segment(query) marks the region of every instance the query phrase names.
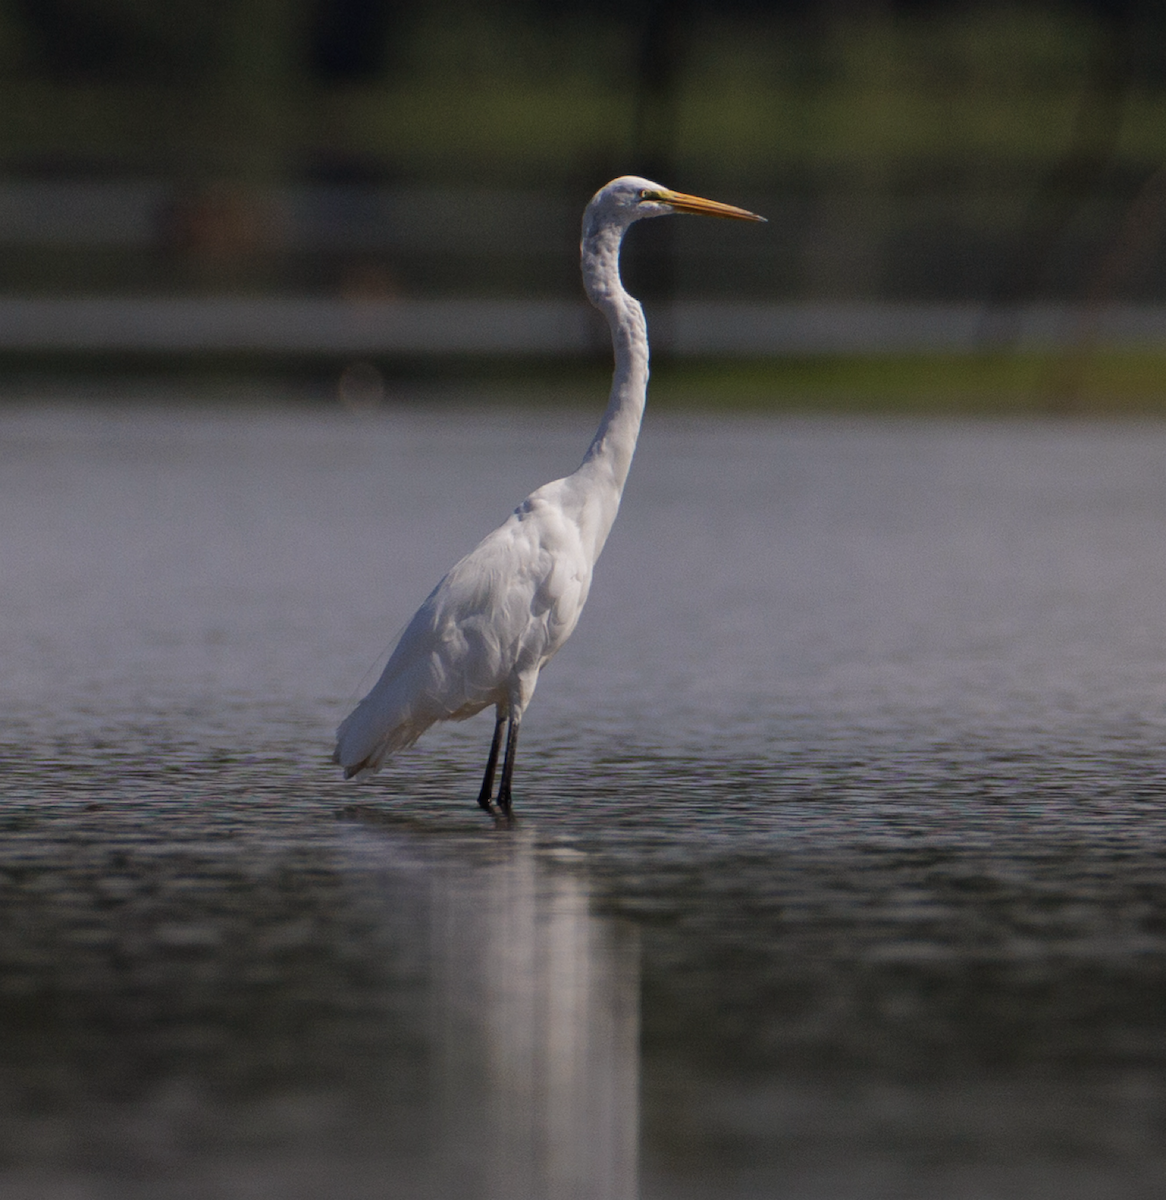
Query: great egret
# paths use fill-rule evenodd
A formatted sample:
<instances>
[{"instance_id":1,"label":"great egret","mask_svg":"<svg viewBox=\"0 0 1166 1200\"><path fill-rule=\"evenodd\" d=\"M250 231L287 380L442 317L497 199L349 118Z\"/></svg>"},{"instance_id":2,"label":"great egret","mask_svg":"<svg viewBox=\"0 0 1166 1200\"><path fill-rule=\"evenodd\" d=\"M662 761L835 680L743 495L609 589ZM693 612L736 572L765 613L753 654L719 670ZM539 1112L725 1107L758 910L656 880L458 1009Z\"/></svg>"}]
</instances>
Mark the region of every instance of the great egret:
<instances>
[{"instance_id":1,"label":"great egret","mask_svg":"<svg viewBox=\"0 0 1166 1200\"><path fill-rule=\"evenodd\" d=\"M492 813L493 784L505 726L505 752L496 803L504 820L511 818L511 787L519 727L542 669L575 629L588 594L594 567L614 522L640 430L648 377L648 344L642 307L621 285L618 254L624 233L637 219L684 213L757 221L765 219L743 209L680 193L641 178L625 175L599 190L584 210L580 263L587 297L608 319L616 363L608 406L578 470L531 493L505 522L453 567L429 595L401 635L378 682L339 727L334 758L348 777L378 769L390 755L409 746L436 721L465 719L493 704L496 720L478 804Z\"/></svg>"}]
</instances>

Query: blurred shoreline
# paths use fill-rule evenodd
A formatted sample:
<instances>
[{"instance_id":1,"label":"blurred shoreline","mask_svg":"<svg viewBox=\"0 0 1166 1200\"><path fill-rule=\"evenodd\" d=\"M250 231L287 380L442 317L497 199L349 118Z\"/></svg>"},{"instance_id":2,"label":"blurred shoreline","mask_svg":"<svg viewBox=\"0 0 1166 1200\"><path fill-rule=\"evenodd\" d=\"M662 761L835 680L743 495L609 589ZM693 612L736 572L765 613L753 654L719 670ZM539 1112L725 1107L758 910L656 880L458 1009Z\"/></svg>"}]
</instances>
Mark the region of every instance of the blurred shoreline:
<instances>
[{"instance_id":1,"label":"blurred shoreline","mask_svg":"<svg viewBox=\"0 0 1166 1200\"><path fill-rule=\"evenodd\" d=\"M658 357L654 364L648 406L653 413L860 418L1052 420L1166 420L1166 352L1101 350L1084 355L1075 352L798 355L756 359ZM307 407L345 412L355 418L426 408L454 414L482 409L598 414L607 398L611 366L595 357L435 356L379 360L310 356L203 353L154 355L0 354L0 405L168 408L262 408Z\"/></svg>"}]
</instances>

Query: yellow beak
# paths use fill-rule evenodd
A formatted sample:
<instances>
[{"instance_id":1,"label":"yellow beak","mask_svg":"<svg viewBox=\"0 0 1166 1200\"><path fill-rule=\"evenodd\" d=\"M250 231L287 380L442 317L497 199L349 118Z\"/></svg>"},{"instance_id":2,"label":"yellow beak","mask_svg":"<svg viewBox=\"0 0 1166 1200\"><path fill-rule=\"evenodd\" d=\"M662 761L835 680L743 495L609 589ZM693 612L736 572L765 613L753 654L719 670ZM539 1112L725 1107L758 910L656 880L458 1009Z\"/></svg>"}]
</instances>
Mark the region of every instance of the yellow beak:
<instances>
[{"instance_id":1,"label":"yellow beak","mask_svg":"<svg viewBox=\"0 0 1166 1200\"><path fill-rule=\"evenodd\" d=\"M649 194L644 198L666 203L678 212L725 218L765 222L766 218L737 207L698 197L665 189Z\"/></svg>"}]
</instances>

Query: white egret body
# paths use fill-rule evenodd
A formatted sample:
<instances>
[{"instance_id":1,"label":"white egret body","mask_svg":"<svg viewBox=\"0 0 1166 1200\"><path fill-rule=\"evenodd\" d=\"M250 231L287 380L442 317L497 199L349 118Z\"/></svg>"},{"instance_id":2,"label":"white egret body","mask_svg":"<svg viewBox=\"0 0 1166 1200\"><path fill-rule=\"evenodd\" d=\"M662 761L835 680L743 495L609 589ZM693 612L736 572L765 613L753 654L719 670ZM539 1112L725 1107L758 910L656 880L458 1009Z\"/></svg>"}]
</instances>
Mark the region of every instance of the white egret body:
<instances>
[{"instance_id":1,"label":"white egret body","mask_svg":"<svg viewBox=\"0 0 1166 1200\"><path fill-rule=\"evenodd\" d=\"M642 307L620 284L619 251L623 235L635 220L683 212L751 220L764 219L741 209L678 193L630 175L615 180L596 193L584 213L581 246L582 273L587 296L609 321L616 364L609 403L581 465L573 474L542 486L527 497L509 518L453 567L430 594L401 635L378 682L339 727L334 758L349 776L378 769L389 756L411 745L434 722L465 719L492 705L498 714L478 804L492 812L493 782L505 725L506 746L497 804L506 819L511 813L511 783L519 728L542 669L575 629L590 588L593 569L614 522L635 449L645 403L648 374L648 343Z\"/></svg>"}]
</instances>

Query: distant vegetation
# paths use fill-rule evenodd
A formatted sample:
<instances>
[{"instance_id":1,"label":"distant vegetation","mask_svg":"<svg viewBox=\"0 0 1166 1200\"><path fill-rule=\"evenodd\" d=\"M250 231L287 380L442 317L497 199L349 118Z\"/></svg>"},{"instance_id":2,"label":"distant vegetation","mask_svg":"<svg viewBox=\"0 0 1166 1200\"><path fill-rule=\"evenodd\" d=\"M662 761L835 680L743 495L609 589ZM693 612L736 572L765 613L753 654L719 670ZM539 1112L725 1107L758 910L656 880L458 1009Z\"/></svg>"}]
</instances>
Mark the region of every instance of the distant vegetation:
<instances>
[{"instance_id":1,"label":"distant vegetation","mask_svg":"<svg viewBox=\"0 0 1166 1200\"><path fill-rule=\"evenodd\" d=\"M1073 298L1094 285L1115 245L1122 269L1103 281L1117 296L1157 298L1166 274L1156 210L1127 230L1128 215L1166 160L1166 28L1152 6L861 2L825 5L642 0L638 3L440 0L414 5L368 0L6 0L0 4L0 170L11 179L131 178L166 181L175 195L169 213L197 211L187 243L212 226L219 250L244 244L250 228L271 223L261 195L272 187L309 182L358 187L538 188L575 208L597 183L628 169L765 207L781 231L771 259L752 279L733 263L734 286L765 295L945 299ZM160 254L132 264L109 253L53 263L46 254L6 251L0 219L0 288L27 278L108 278L115 288L159 280L298 287L329 275L297 261L291 244L242 255L224 272L225 252L186 272L166 263L166 214ZM440 264L386 264L405 290L461 287ZM502 288L539 291L567 286L568 276L532 266ZM717 291L718 273L705 262L678 263L673 281ZM671 250L652 242L652 231L642 257L663 260ZM484 274L469 253L466 279Z\"/></svg>"},{"instance_id":2,"label":"distant vegetation","mask_svg":"<svg viewBox=\"0 0 1166 1200\"><path fill-rule=\"evenodd\" d=\"M529 2L392 4L382 0L8 0L0 6L0 154L10 170L83 168L214 177L267 178L333 171L483 184L589 180L640 155L667 161L683 174L764 186L806 177L839 176L870 186L908 187L926 178L977 184L980 171L1010 181L1053 169L1115 171L1132 184L1166 157L1166 28L1147 6L1099 5L863 3L811 6L643 1L638 4Z\"/></svg>"},{"instance_id":3,"label":"distant vegetation","mask_svg":"<svg viewBox=\"0 0 1166 1200\"><path fill-rule=\"evenodd\" d=\"M729 245L713 232L644 228L628 252L629 282L649 299L675 293L775 300L972 301L1001 316L1029 301L1166 302L1166 9L1129 2L947 4L922 0L852 0L848 3L652 0L628 2L298 0L0 0L0 291L274 290L386 295L578 293L570 250L579 208L596 184L629 169L767 212L771 237ZM878 380L852 363L829 374L812 365L735 378L734 390L779 388L842 398L860 376L868 389ZM1018 377L984 359L949 371L949 396L1016 390ZM1149 359L1114 359L1104 368L1116 395L1140 396L1155 389ZM887 363L882 377L900 399L942 383L928 363ZM91 194L115 215L75 223L41 184L62 186L82 208ZM137 187L126 203L92 188L113 180ZM662 392L684 403L694 379L662 381Z\"/></svg>"}]
</instances>

